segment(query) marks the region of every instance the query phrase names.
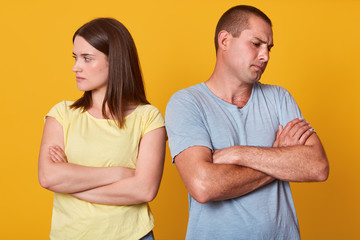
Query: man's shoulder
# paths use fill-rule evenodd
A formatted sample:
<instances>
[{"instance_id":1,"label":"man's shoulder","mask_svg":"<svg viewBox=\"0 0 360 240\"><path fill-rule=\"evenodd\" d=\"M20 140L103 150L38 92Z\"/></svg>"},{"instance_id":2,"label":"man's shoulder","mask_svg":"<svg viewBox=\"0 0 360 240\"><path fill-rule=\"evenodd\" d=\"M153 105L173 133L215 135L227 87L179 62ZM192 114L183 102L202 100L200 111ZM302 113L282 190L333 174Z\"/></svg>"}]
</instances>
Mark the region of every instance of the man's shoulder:
<instances>
[{"instance_id":1,"label":"man's shoulder","mask_svg":"<svg viewBox=\"0 0 360 240\"><path fill-rule=\"evenodd\" d=\"M281 86L269 84L264 84L260 82L256 82L258 83L255 83L254 87L256 91L268 97L279 97L281 98L290 94L288 90Z\"/></svg>"},{"instance_id":2,"label":"man's shoulder","mask_svg":"<svg viewBox=\"0 0 360 240\"><path fill-rule=\"evenodd\" d=\"M201 83L196 85L180 90L173 94L167 104L166 109L165 118L170 115L178 115L180 112L183 116L187 113L198 113L201 111L212 102L212 98L208 91L210 91L206 87L204 83Z\"/></svg>"},{"instance_id":3,"label":"man's shoulder","mask_svg":"<svg viewBox=\"0 0 360 240\"><path fill-rule=\"evenodd\" d=\"M269 84L265 84L260 82L256 82L258 83L255 83L255 88L258 88L262 90L262 91L266 91L278 93L283 92L287 92L287 91L284 87L277 85Z\"/></svg>"},{"instance_id":4,"label":"man's shoulder","mask_svg":"<svg viewBox=\"0 0 360 240\"><path fill-rule=\"evenodd\" d=\"M201 83L179 90L174 94L172 95L177 97L180 96L188 96L203 92L204 92L203 86L203 83Z\"/></svg>"},{"instance_id":5,"label":"man's shoulder","mask_svg":"<svg viewBox=\"0 0 360 240\"><path fill-rule=\"evenodd\" d=\"M200 83L180 90L176 92L171 96L170 101L184 100L185 101L193 101L202 96L203 96L207 95L206 90L203 85L205 83Z\"/></svg>"}]
</instances>

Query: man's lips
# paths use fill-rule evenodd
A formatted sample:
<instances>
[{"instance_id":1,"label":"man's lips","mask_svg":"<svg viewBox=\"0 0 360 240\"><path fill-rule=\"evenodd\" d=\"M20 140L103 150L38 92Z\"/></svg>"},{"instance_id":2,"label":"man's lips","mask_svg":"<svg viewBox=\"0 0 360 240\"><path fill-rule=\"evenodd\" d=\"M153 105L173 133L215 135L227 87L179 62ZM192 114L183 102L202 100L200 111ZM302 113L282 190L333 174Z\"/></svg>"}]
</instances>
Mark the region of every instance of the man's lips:
<instances>
[{"instance_id":1,"label":"man's lips","mask_svg":"<svg viewBox=\"0 0 360 240\"><path fill-rule=\"evenodd\" d=\"M264 72L266 66L265 65L261 65L253 64L252 66L261 71Z\"/></svg>"}]
</instances>

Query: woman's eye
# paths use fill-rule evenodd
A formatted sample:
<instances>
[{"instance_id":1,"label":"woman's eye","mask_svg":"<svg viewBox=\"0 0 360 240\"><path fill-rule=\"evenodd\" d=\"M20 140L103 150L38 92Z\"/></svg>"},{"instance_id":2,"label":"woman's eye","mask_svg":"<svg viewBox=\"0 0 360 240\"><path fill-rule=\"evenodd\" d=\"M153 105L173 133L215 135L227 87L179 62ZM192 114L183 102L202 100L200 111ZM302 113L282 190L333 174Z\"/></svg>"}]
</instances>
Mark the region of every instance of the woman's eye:
<instances>
[{"instance_id":1,"label":"woman's eye","mask_svg":"<svg viewBox=\"0 0 360 240\"><path fill-rule=\"evenodd\" d=\"M77 58L76 56L72 56L75 60L76 62Z\"/></svg>"},{"instance_id":2,"label":"woman's eye","mask_svg":"<svg viewBox=\"0 0 360 240\"><path fill-rule=\"evenodd\" d=\"M84 57L85 61L87 62L91 61L91 59L87 57Z\"/></svg>"}]
</instances>

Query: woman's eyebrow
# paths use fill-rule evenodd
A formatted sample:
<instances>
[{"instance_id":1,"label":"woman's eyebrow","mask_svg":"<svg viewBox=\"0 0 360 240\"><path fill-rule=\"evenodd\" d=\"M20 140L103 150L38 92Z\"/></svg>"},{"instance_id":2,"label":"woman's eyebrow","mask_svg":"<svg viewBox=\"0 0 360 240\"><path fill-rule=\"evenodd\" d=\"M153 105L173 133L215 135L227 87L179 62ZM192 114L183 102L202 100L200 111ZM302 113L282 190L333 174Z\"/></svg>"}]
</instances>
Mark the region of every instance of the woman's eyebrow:
<instances>
[{"instance_id":1,"label":"woman's eyebrow","mask_svg":"<svg viewBox=\"0 0 360 240\"><path fill-rule=\"evenodd\" d=\"M80 54L80 56L94 56L94 54L88 53L84 53ZM77 55L74 53L73 51L73 55Z\"/></svg>"}]
</instances>

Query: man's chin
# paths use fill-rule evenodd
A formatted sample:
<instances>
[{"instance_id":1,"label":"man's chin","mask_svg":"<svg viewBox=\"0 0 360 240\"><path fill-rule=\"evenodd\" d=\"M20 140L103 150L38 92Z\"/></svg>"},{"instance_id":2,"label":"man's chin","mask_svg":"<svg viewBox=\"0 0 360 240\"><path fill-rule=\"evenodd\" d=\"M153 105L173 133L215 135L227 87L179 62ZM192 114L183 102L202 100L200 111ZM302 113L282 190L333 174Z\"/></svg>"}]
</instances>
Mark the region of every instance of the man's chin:
<instances>
[{"instance_id":1,"label":"man's chin","mask_svg":"<svg viewBox=\"0 0 360 240\"><path fill-rule=\"evenodd\" d=\"M253 84L259 81L260 81L261 77L261 76L262 75L258 76L252 79L251 82Z\"/></svg>"}]
</instances>

